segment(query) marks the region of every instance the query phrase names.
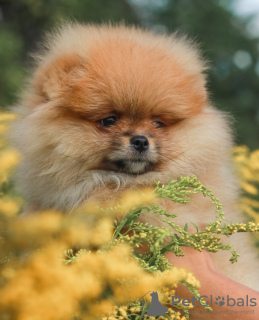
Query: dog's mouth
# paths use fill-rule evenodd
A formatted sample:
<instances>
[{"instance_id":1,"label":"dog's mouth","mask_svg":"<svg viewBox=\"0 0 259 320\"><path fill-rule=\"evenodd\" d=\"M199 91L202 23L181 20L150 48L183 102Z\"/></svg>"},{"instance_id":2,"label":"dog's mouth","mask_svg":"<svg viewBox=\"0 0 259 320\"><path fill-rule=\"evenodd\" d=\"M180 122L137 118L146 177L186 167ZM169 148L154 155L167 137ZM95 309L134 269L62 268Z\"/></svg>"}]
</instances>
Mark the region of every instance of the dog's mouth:
<instances>
[{"instance_id":1,"label":"dog's mouth","mask_svg":"<svg viewBox=\"0 0 259 320\"><path fill-rule=\"evenodd\" d=\"M119 159L121 160L109 161L109 169L113 171L125 173L134 175L138 175L146 173L150 171L152 171L154 164L151 162L146 160L132 159L133 160L125 159Z\"/></svg>"}]
</instances>

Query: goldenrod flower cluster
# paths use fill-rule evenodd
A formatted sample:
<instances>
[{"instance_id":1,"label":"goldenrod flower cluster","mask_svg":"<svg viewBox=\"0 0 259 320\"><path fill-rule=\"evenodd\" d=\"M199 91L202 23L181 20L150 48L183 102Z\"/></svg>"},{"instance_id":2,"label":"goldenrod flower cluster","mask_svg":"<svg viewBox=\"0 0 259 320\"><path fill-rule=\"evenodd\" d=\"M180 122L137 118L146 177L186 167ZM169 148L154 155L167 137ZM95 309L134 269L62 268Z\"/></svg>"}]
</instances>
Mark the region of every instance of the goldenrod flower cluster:
<instances>
[{"instance_id":1,"label":"goldenrod flower cluster","mask_svg":"<svg viewBox=\"0 0 259 320\"><path fill-rule=\"evenodd\" d=\"M14 192L13 187L13 182L10 180L8 178L13 171L14 167L18 164L19 160L19 153L14 149L8 146L8 143L6 137L10 123L15 119L15 115L6 113L0 113L0 211L6 215L11 216L15 216L19 212L22 203L22 199Z\"/></svg>"},{"instance_id":2,"label":"goldenrod flower cluster","mask_svg":"<svg viewBox=\"0 0 259 320\"><path fill-rule=\"evenodd\" d=\"M160 258L161 266L157 263L152 272L146 257L136 257L134 253L135 243L141 240L151 238L152 233L140 232L133 240L134 244L130 245L130 238L125 234L126 241L117 241L125 236L120 233L118 238L114 238L113 222L114 216L109 215L103 210L97 214L80 209L72 215L64 216L56 212L45 212L27 217L11 218L1 214L0 227L2 238L0 250L0 258L2 262L0 269L1 274L0 291L0 313L2 318L19 320L36 319L78 319L97 319L101 317L112 319L133 319L142 312L141 302L137 300L149 291L158 291L160 295L160 302L169 304L179 282L184 283L186 287L196 291L199 287L199 282L189 273L182 269L174 268L164 258ZM185 315L171 309L168 314L170 319L186 319ZM164 231L156 229L152 238L155 244ZM132 218L138 208L129 213ZM150 304L146 299L145 308ZM136 222L141 230L142 225ZM75 248L68 250L64 250L69 247ZM78 251L80 247L85 248Z\"/></svg>"},{"instance_id":3,"label":"goldenrod flower cluster","mask_svg":"<svg viewBox=\"0 0 259 320\"><path fill-rule=\"evenodd\" d=\"M239 147L235 147L234 152L234 160L237 166L239 175L240 177L241 185L244 195L243 195L241 204L244 211L249 215L257 222L259 222L259 150L251 152L248 147L244 146Z\"/></svg>"},{"instance_id":4,"label":"goldenrod flower cluster","mask_svg":"<svg viewBox=\"0 0 259 320\"><path fill-rule=\"evenodd\" d=\"M234 148L233 156L235 164L236 164L238 173L240 177L240 185L242 189L243 193L240 202L241 209L250 217L257 223L259 222L259 150L250 151L248 147L244 146ZM259 237L256 238L259 239Z\"/></svg>"},{"instance_id":5,"label":"goldenrod flower cluster","mask_svg":"<svg viewBox=\"0 0 259 320\"><path fill-rule=\"evenodd\" d=\"M94 203L78 208L73 214L65 216L58 212L49 211L23 217L16 216L22 207L22 200L15 191L12 179L9 178L19 158L15 150L9 148L4 137L0 141L0 184L2 195L0 203L0 320L86 320L90 319L115 320L121 319L136 320L144 316L150 305L149 291L158 291L159 301L169 307L166 317L173 320L184 320L189 319L188 309L180 303L174 309L170 307L172 296L180 282L198 298L199 281L190 273L180 268L173 267L164 256L164 252L171 251L178 255L183 255L182 246L189 246L200 251L204 250L214 252L221 250L230 250L230 246L222 244L220 235L230 235L237 232L250 232L259 231L259 225L255 223L222 225L224 214L218 199L194 177L183 177L176 181L171 181L165 186L157 182L155 190L144 190L125 193L118 203L112 203L103 209ZM187 203L191 200L189 195L202 192L204 196L210 197L215 206L216 218L205 230L190 234L187 223L183 229L174 223L176 215L168 213L158 205L156 199L166 198L176 202ZM141 213L154 214L168 224L168 228L151 226L137 221ZM10 121L15 117L10 114L0 114L0 133L4 134ZM239 162L246 157L253 159L250 170L258 170L255 163L255 157L245 151L235 150L235 156L240 155ZM144 242L148 245L149 251L141 254L138 250ZM230 261L235 263L239 254L233 249ZM249 178L246 183L257 183ZM155 317L144 317L149 320Z\"/></svg>"}]
</instances>

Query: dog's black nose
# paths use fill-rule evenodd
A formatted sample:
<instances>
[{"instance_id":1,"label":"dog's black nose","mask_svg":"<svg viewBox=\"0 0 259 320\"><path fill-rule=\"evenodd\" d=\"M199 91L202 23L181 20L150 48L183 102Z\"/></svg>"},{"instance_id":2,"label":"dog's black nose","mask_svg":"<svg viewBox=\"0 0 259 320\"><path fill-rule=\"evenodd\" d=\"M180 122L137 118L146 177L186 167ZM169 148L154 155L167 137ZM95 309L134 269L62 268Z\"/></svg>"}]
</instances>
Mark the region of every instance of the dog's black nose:
<instances>
[{"instance_id":1,"label":"dog's black nose","mask_svg":"<svg viewBox=\"0 0 259 320\"><path fill-rule=\"evenodd\" d=\"M140 136L139 135L132 137L130 140L131 145L140 153L144 152L145 151L149 148L149 144L148 139L144 136Z\"/></svg>"}]
</instances>

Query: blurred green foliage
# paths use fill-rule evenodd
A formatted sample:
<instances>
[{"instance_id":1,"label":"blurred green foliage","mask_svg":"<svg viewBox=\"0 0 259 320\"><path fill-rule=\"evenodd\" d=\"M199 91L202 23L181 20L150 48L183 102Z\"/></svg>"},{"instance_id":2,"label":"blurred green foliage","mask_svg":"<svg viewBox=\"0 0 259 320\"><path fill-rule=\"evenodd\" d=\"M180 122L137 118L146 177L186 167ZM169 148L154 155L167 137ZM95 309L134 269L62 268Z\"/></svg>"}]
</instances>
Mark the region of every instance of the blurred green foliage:
<instances>
[{"instance_id":1,"label":"blurred green foliage","mask_svg":"<svg viewBox=\"0 0 259 320\"><path fill-rule=\"evenodd\" d=\"M211 0L207 1L199 0L194 1L188 0L170 0L165 7L159 10L155 16L153 16L152 24L162 24L170 31L180 30L180 32L187 34L196 40L201 44L201 50L210 63L211 69L208 74L208 88L210 92L212 101L216 106L233 114L235 119L234 126L237 132L237 143L247 145L253 149L259 147L259 74L256 73L256 66L258 62L259 44L258 38L252 38L248 33L246 27L250 20L245 21L238 19L220 3L233 3L234 1L225 1ZM238 54L240 67L234 61Z\"/></svg>"},{"instance_id":2,"label":"blurred green foliage","mask_svg":"<svg viewBox=\"0 0 259 320\"><path fill-rule=\"evenodd\" d=\"M33 0L0 0L1 17L0 24L0 105L4 108L17 100L16 95L21 91L27 71L32 63L28 53L34 50L41 39L44 33L63 20L75 20L83 22L94 22L98 23L110 21L114 22L123 21L132 24L140 25L160 31L172 32L177 30L181 33L187 34L201 44L201 50L205 58L210 61L211 69L208 73L208 88L210 92L212 102L218 107L232 113L235 119L234 126L237 132L237 144L247 144L251 149L259 148L259 77L255 67L259 65L258 55L259 45L258 38L252 37L246 29L250 19L242 20L234 15L229 8L234 4L235 0L222 1L218 0L158 0L72 0L39 1Z\"/></svg>"},{"instance_id":3,"label":"blurred green foliage","mask_svg":"<svg viewBox=\"0 0 259 320\"><path fill-rule=\"evenodd\" d=\"M37 0L0 0L0 79L0 106L3 108L17 101L17 94L21 91L24 84L24 80L29 73L32 63L30 55L37 47L45 33L58 24L65 20L100 23L109 21L114 22L126 21L125 23L137 24L138 20L132 8L126 1L120 0L98 0L94 1L90 0L47 0L43 1Z\"/></svg>"}]
</instances>

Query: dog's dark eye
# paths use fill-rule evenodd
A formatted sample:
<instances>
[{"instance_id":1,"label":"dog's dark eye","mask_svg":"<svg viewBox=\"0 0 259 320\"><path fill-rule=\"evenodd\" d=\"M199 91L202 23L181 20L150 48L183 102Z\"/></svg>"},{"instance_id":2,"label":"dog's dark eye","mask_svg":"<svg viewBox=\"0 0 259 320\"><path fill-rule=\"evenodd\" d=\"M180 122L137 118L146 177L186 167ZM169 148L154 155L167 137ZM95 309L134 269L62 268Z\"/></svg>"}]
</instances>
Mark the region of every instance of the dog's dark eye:
<instances>
[{"instance_id":1,"label":"dog's dark eye","mask_svg":"<svg viewBox=\"0 0 259 320\"><path fill-rule=\"evenodd\" d=\"M159 121L155 120L157 121L154 121L154 124L156 128L160 128L165 126L165 124L163 122Z\"/></svg>"},{"instance_id":2,"label":"dog's dark eye","mask_svg":"<svg viewBox=\"0 0 259 320\"><path fill-rule=\"evenodd\" d=\"M115 116L110 116L112 117L103 118L105 119L100 120L101 125L104 127L109 127L113 125L117 122L117 117Z\"/></svg>"}]
</instances>

